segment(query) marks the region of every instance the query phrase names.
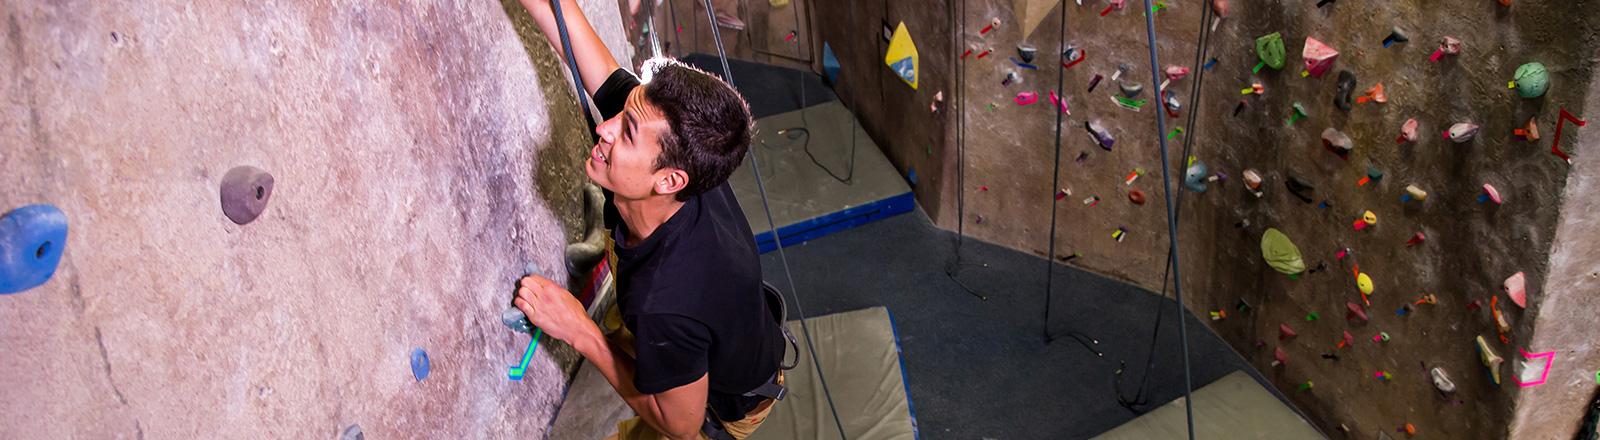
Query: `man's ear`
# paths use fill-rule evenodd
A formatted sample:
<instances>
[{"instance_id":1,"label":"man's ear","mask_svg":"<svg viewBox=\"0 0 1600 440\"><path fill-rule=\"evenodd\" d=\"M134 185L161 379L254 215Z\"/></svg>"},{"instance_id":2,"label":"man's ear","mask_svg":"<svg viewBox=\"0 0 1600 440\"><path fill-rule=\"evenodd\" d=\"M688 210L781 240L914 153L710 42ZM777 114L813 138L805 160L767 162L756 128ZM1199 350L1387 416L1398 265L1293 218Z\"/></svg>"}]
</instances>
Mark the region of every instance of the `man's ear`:
<instances>
[{"instance_id":1,"label":"man's ear","mask_svg":"<svg viewBox=\"0 0 1600 440\"><path fill-rule=\"evenodd\" d=\"M656 173L656 181L654 187L656 193L664 195L672 195L686 188L689 183L690 178L685 170L673 168L663 168Z\"/></svg>"}]
</instances>

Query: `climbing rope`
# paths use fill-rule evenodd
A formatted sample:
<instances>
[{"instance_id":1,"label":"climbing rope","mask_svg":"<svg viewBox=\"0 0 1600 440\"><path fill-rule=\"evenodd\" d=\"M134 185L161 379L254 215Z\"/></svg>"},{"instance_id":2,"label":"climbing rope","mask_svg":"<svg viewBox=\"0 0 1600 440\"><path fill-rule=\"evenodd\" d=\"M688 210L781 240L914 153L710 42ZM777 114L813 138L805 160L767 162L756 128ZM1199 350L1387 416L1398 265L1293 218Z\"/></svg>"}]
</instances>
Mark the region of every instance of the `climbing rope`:
<instances>
[{"instance_id":1,"label":"climbing rope","mask_svg":"<svg viewBox=\"0 0 1600 440\"><path fill-rule=\"evenodd\" d=\"M1156 118L1156 135L1160 151L1163 189L1166 206L1166 217L1169 233L1169 252L1171 263L1173 287L1179 324L1180 344L1182 348L1185 386L1184 391L1188 439L1194 440L1194 430L1192 390L1192 376L1187 335L1186 320L1182 318L1184 311L1181 287L1181 262L1178 250L1178 238L1176 208L1173 199L1169 158L1167 140L1165 136L1165 119L1157 111ZM1145 18L1152 83L1159 93L1160 75L1159 62L1156 47L1157 38L1154 26L1154 13L1145 13ZM1143 0L1144 11L1152 11L1151 0Z\"/></svg>"},{"instance_id":2,"label":"climbing rope","mask_svg":"<svg viewBox=\"0 0 1600 440\"><path fill-rule=\"evenodd\" d=\"M554 18L557 24L558 34L562 44L562 49L575 85L580 105L580 111L584 116L589 126L591 133L594 133L597 126L590 109L589 97L570 43L570 39L560 0L554 0L549 2L552 8Z\"/></svg>"},{"instance_id":3,"label":"climbing rope","mask_svg":"<svg viewBox=\"0 0 1600 440\"><path fill-rule=\"evenodd\" d=\"M963 263L961 258L965 235L964 230L965 213L964 204L966 195L964 158L965 154L964 142L966 109L965 108L965 58L957 60L954 66L955 89L951 106L958 110L956 129L958 196L958 219L953 256L950 262L945 268L945 273L949 279L971 295L981 300L987 300L987 297L960 280L957 274L963 266L987 266L980 263ZM959 13L954 2L950 5L950 27L952 31L952 47L960 47L961 36L960 23L965 16L966 0L959 2Z\"/></svg>"},{"instance_id":4,"label":"climbing rope","mask_svg":"<svg viewBox=\"0 0 1600 440\"><path fill-rule=\"evenodd\" d=\"M1147 352L1145 369L1141 373L1140 383L1132 400L1124 397L1120 386L1124 367L1117 370L1114 385L1120 405L1138 413L1136 406L1148 405L1145 394L1150 373L1154 368L1154 353L1161 323L1163 319L1163 310L1161 301L1157 301L1153 304L1155 319L1151 331L1150 346ZM1199 103L1206 68L1197 68L1195 80L1191 86L1191 96L1189 100L1189 112L1184 125L1191 128L1184 135L1182 158L1190 157L1194 140L1199 130L1194 123L1200 108ZM1211 29L1207 24L1211 21L1213 9L1209 7L1202 7L1200 31L1195 56L1195 66L1200 66L1208 54ZM1172 268L1173 253L1169 248L1162 279L1161 297L1165 299ZM1181 214L1182 200L1182 191L1175 198L1175 214Z\"/></svg>"},{"instance_id":5,"label":"climbing rope","mask_svg":"<svg viewBox=\"0 0 1600 440\"><path fill-rule=\"evenodd\" d=\"M754 149L750 149L752 168L768 224L776 247L789 289L795 300L795 307L801 319L799 320L810 356L825 398L841 439L849 439L845 433L822 368L816 358L816 352L803 309L787 260L783 245L771 211L760 170L758 155ZM735 84L715 17L715 13L711 0L704 0L706 13L721 65L724 78L731 88Z\"/></svg>"}]
</instances>

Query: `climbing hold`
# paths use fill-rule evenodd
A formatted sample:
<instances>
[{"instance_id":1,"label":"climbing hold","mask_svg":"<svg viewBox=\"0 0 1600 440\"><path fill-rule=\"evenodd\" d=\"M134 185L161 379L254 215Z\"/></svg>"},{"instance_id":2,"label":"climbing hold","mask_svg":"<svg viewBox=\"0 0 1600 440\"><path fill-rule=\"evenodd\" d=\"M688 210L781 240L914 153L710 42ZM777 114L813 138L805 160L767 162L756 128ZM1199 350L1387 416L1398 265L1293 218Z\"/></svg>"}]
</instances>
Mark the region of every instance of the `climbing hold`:
<instances>
[{"instance_id":1,"label":"climbing hold","mask_svg":"<svg viewBox=\"0 0 1600 440\"><path fill-rule=\"evenodd\" d=\"M1002 79L1002 86L1008 86L1012 84L1020 83L1022 79L1021 78L1019 73L1013 70L1007 72L1006 76Z\"/></svg>"},{"instance_id":2,"label":"climbing hold","mask_svg":"<svg viewBox=\"0 0 1600 440\"><path fill-rule=\"evenodd\" d=\"M534 328L524 313L519 309L515 307L509 307L502 312L501 320L504 325L514 331L518 332L531 334Z\"/></svg>"},{"instance_id":3,"label":"climbing hold","mask_svg":"<svg viewBox=\"0 0 1600 440\"><path fill-rule=\"evenodd\" d=\"M1184 185L1191 190L1199 193L1203 193L1207 191L1206 180L1208 171L1206 165L1202 162L1197 161L1190 165L1186 170L1184 181Z\"/></svg>"},{"instance_id":4,"label":"climbing hold","mask_svg":"<svg viewBox=\"0 0 1600 440\"><path fill-rule=\"evenodd\" d=\"M1470 141L1477 134L1480 129L1478 125L1470 123L1458 123L1453 125L1444 133L1444 137L1456 143L1465 143Z\"/></svg>"},{"instance_id":5,"label":"climbing hold","mask_svg":"<svg viewBox=\"0 0 1600 440\"><path fill-rule=\"evenodd\" d=\"M1381 180L1384 175L1382 171L1369 164L1366 174L1362 179L1358 181L1358 186L1363 186L1368 183Z\"/></svg>"},{"instance_id":6,"label":"climbing hold","mask_svg":"<svg viewBox=\"0 0 1600 440\"><path fill-rule=\"evenodd\" d=\"M1437 296L1433 294L1424 294L1417 300L1412 303L1415 305L1421 305L1423 304L1436 305L1438 302Z\"/></svg>"},{"instance_id":7,"label":"climbing hold","mask_svg":"<svg viewBox=\"0 0 1600 440\"><path fill-rule=\"evenodd\" d=\"M1251 305L1241 297L1236 304L1236 309L1241 313L1247 312L1251 309Z\"/></svg>"},{"instance_id":8,"label":"climbing hold","mask_svg":"<svg viewBox=\"0 0 1600 440\"><path fill-rule=\"evenodd\" d=\"M1118 242L1122 242L1125 238L1128 232L1128 230L1124 227L1120 226L1110 235L1114 240Z\"/></svg>"},{"instance_id":9,"label":"climbing hold","mask_svg":"<svg viewBox=\"0 0 1600 440\"><path fill-rule=\"evenodd\" d=\"M1550 370L1553 366L1556 351L1551 351L1540 353L1530 353L1519 347L1519 352L1524 359L1520 366L1520 372L1514 380L1517 384L1523 387L1529 387L1544 384L1548 379Z\"/></svg>"},{"instance_id":10,"label":"climbing hold","mask_svg":"<svg viewBox=\"0 0 1600 440\"><path fill-rule=\"evenodd\" d=\"M1349 136L1334 128L1328 127L1322 132L1321 139L1323 145L1327 150L1347 160L1354 147L1353 141Z\"/></svg>"},{"instance_id":11,"label":"climbing hold","mask_svg":"<svg viewBox=\"0 0 1600 440\"><path fill-rule=\"evenodd\" d=\"M1422 243L1427 239L1423 232L1417 231L1406 243L1407 246L1414 246Z\"/></svg>"},{"instance_id":12,"label":"climbing hold","mask_svg":"<svg viewBox=\"0 0 1600 440\"><path fill-rule=\"evenodd\" d=\"M1403 125L1400 134L1395 141L1398 143L1415 142L1419 139L1418 132L1419 123L1416 119L1412 118L1406 121Z\"/></svg>"},{"instance_id":13,"label":"climbing hold","mask_svg":"<svg viewBox=\"0 0 1600 440\"><path fill-rule=\"evenodd\" d=\"M1312 203L1315 192L1314 186L1294 175L1290 175L1285 182L1286 186L1290 192L1305 203Z\"/></svg>"},{"instance_id":14,"label":"climbing hold","mask_svg":"<svg viewBox=\"0 0 1600 440\"><path fill-rule=\"evenodd\" d=\"M1055 200L1059 201L1071 195L1071 191L1067 189L1063 188L1058 190L1054 196Z\"/></svg>"},{"instance_id":15,"label":"climbing hold","mask_svg":"<svg viewBox=\"0 0 1600 440\"><path fill-rule=\"evenodd\" d=\"M422 348L418 347L412 350L410 354L410 365L415 379L420 382L428 377L431 368L428 354Z\"/></svg>"},{"instance_id":16,"label":"climbing hold","mask_svg":"<svg viewBox=\"0 0 1600 440\"><path fill-rule=\"evenodd\" d=\"M1482 187L1482 191L1476 200L1480 203L1492 201L1496 205L1502 204L1502 199L1496 188L1486 182Z\"/></svg>"},{"instance_id":17,"label":"climbing hold","mask_svg":"<svg viewBox=\"0 0 1600 440\"><path fill-rule=\"evenodd\" d=\"M1303 61L1303 71L1302 76L1310 76L1316 78L1321 78L1323 74L1331 68L1339 54L1337 50L1309 36L1305 40L1302 53Z\"/></svg>"},{"instance_id":18,"label":"climbing hold","mask_svg":"<svg viewBox=\"0 0 1600 440\"><path fill-rule=\"evenodd\" d=\"M1166 91L1162 93L1165 97L1164 104L1169 116L1175 118L1176 118L1181 110L1182 104L1177 98L1174 92ZM1181 127L1178 127L1178 132L1181 132Z\"/></svg>"},{"instance_id":19,"label":"climbing hold","mask_svg":"<svg viewBox=\"0 0 1600 440\"><path fill-rule=\"evenodd\" d=\"M893 32L889 43L884 62L899 78L914 90L918 88L920 75L919 60L919 54L914 42L904 22L900 22Z\"/></svg>"},{"instance_id":20,"label":"climbing hold","mask_svg":"<svg viewBox=\"0 0 1600 440\"><path fill-rule=\"evenodd\" d=\"M37 204L19 207L0 217L0 295L21 292L43 284L49 280L55 272L67 243L68 223L65 214L52 205Z\"/></svg>"},{"instance_id":21,"label":"climbing hold","mask_svg":"<svg viewBox=\"0 0 1600 440\"><path fill-rule=\"evenodd\" d=\"M1343 348L1351 346L1354 342L1354 338L1352 334L1347 330L1342 332L1342 338L1337 345L1336 348Z\"/></svg>"},{"instance_id":22,"label":"climbing hold","mask_svg":"<svg viewBox=\"0 0 1600 440\"><path fill-rule=\"evenodd\" d=\"M1437 62L1441 59L1443 55L1458 55L1461 51L1462 42L1458 39L1448 36L1441 38L1438 48L1430 57L1430 61Z\"/></svg>"},{"instance_id":23,"label":"climbing hold","mask_svg":"<svg viewBox=\"0 0 1600 440\"><path fill-rule=\"evenodd\" d=\"M1279 329L1279 337L1280 341L1289 339L1297 336L1296 332L1286 324L1281 323Z\"/></svg>"},{"instance_id":24,"label":"climbing hold","mask_svg":"<svg viewBox=\"0 0 1600 440\"><path fill-rule=\"evenodd\" d=\"M1183 79L1190 73L1190 69L1182 66L1171 65L1166 67L1164 71L1167 81L1177 81Z\"/></svg>"},{"instance_id":25,"label":"climbing hold","mask_svg":"<svg viewBox=\"0 0 1600 440\"><path fill-rule=\"evenodd\" d=\"M1483 336L1480 335L1475 338L1477 348L1479 352L1481 361L1491 374L1492 382L1496 385L1501 384L1500 366L1505 360L1496 354Z\"/></svg>"},{"instance_id":26,"label":"climbing hold","mask_svg":"<svg viewBox=\"0 0 1600 440\"><path fill-rule=\"evenodd\" d=\"M1071 112L1065 100L1056 95L1055 91L1052 90L1048 93L1050 102L1056 106L1062 114L1070 115Z\"/></svg>"},{"instance_id":27,"label":"climbing hold","mask_svg":"<svg viewBox=\"0 0 1600 440\"><path fill-rule=\"evenodd\" d=\"M1398 27L1393 27L1390 34L1383 40L1382 45L1384 48L1388 48L1394 43L1401 43L1408 42L1409 38L1403 30Z\"/></svg>"},{"instance_id":28,"label":"climbing hold","mask_svg":"<svg viewBox=\"0 0 1600 440\"><path fill-rule=\"evenodd\" d=\"M1380 103L1387 103L1387 98L1384 86L1381 82L1376 84L1365 92L1364 96L1356 98L1357 103L1375 102Z\"/></svg>"},{"instance_id":29,"label":"climbing hold","mask_svg":"<svg viewBox=\"0 0 1600 440\"><path fill-rule=\"evenodd\" d=\"M1545 94L1549 85L1549 75L1545 66L1537 62L1530 62L1521 66L1515 71L1513 83L1519 94L1522 98L1536 98Z\"/></svg>"},{"instance_id":30,"label":"climbing hold","mask_svg":"<svg viewBox=\"0 0 1600 440\"><path fill-rule=\"evenodd\" d=\"M1218 310L1214 311L1209 311L1210 316L1212 321L1219 321L1225 319L1227 316L1224 310Z\"/></svg>"},{"instance_id":31,"label":"climbing hold","mask_svg":"<svg viewBox=\"0 0 1600 440\"><path fill-rule=\"evenodd\" d=\"M1313 381L1309 380L1297 386L1300 391L1308 391L1313 389L1314 385Z\"/></svg>"},{"instance_id":32,"label":"climbing hold","mask_svg":"<svg viewBox=\"0 0 1600 440\"><path fill-rule=\"evenodd\" d=\"M1062 59L1061 63L1063 68L1070 68L1086 59L1086 51L1074 45L1068 44L1061 54Z\"/></svg>"},{"instance_id":33,"label":"climbing hold","mask_svg":"<svg viewBox=\"0 0 1600 440\"><path fill-rule=\"evenodd\" d=\"M1513 134L1521 137L1530 142L1539 140L1540 136L1537 123L1537 118L1535 117L1529 119L1522 129L1514 129Z\"/></svg>"},{"instance_id":34,"label":"climbing hold","mask_svg":"<svg viewBox=\"0 0 1600 440\"><path fill-rule=\"evenodd\" d=\"M1284 67L1286 59L1286 50L1280 33L1275 32L1256 38L1255 45L1256 52L1260 61L1252 70L1253 73L1260 71L1261 67L1266 66L1280 70Z\"/></svg>"},{"instance_id":35,"label":"climbing hold","mask_svg":"<svg viewBox=\"0 0 1600 440\"><path fill-rule=\"evenodd\" d=\"M1397 431L1406 433L1408 436L1412 436L1416 435L1417 431L1416 427L1410 423L1406 423Z\"/></svg>"},{"instance_id":36,"label":"climbing hold","mask_svg":"<svg viewBox=\"0 0 1600 440\"><path fill-rule=\"evenodd\" d=\"M1374 284L1370 276L1364 273L1358 273L1356 282L1358 289L1363 295L1369 295L1373 293L1374 289Z\"/></svg>"},{"instance_id":37,"label":"climbing hold","mask_svg":"<svg viewBox=\"0 0 1600 440\"><path fill-rule=\"evenodd\" d=\"M1120 76L1131 70L1131 66L1125 63L1119 63L1117 69L1109 79L1114 82L1119 80Z\"/></svg>"},{"instance_id":38,"label":"climbing hold","mask_svg":"<svg viewBox=\"0 0 1600 440\"><path fill-rule=\"evenodd\" d=\"M1559 109L1559 117L1554 137L1551 146L1551 152L1571 165L1571 160L1569 155L1562 151L1560 147L1563 128L1566 122L1570 121L1580 127L1586 126L1587 121L1583 120L1572 114L1563 107Z\"/></svg>"},{"instance_id":39,"label":"climbing hold","mask_svg":"<svg viewBox=\"0 0 1600 440\"><path fill-rule=\"evenodd\" d=\"M1037 93L1029 91L1031 92L1019 92L1014 99L1015 103L1020 106L1025 106L1037 102L1038 98Z\"/></svg>"},{"instance_id":40,"label":"climbing hold","mask_svg":"<svg viewBox=\"0 0 1600 440\"><path fill-rule=\"evenodd\" d=\"M1372 337L1374 342L1387 342L1391 339L1389 335L1385 332L1381 332L1377 334Z\"/></svg>"},{"instance_id":41,"label":"climbing hold","mask_svg":"<svg viewBox=\"0 0 1600 440\"><path fill-rule=\"evenodd\" d=\"M1285 125L1291 125L1295 122L1300 119L1308 118L1310 116L1309 112L1305 109L1301 103L1296 102L1292 104L1292 113L1290 118Z\"/></svg>"},{"instance_id":42,"label":"climbing hold","mask_svg":"<svg viewBox=\"0 0 1600 440\"><path fill-rule=\"evenodd\" d=\"M1456 390L1456 386L1450 378L1447 372L1440 367L1435 367L1430 370L1430 376L1435 387L1443 394L1453 394Z\"/></svg>"},{"instance_id":43,"label":"climbing hold","mask_svg":"<svg viewBox=\"0 0 1600 440\"><path fill-rule=\"evenodd\" d=\"M1353 302L1347 302L1347 320L1357 320L1364 322L1369 320L1364 308Z\"/></svg>"},{"instance_id":44,"label":"climbing hold","mask_svg":"<svg viewBox=\"0 0 1600 440\"><path fill-rule=\"evenodd\" d=\"M1025 62L1016 58L1009 58L1016 66L1030 70L1038 70L1038 66L1030 63Z\"/></svg>"},{"instance_id":45,"label":"climbing hold","mask_svg":"<svg viewBox=\"0 0 1600 440\"><path fill-rule=\"evenodd\" d=\"M1357 84L1356 78L1354 74L1347 70L1341 70L1338 75L1337 90L1334 99L1335 106L1341 110L1348 111L1352 109L1352 95Z\"/></svg>"},{"instance_id":46,"label":"climbing hold","mask_svg":"<svg viewBox=\"0 0 1600 440\"><path fill-rule=\"evenodd\" d=\"M1415 201L1421 201L1425 200L1427 196L1427 192L1420 188L1414 185L1409 185L1405 188L1406 194L1402 195L1401 200L1402 202Z\"/></svg>"},{"instance_id":47,"label":"climbing hold","mask_svg":"<svg viewBox=\"0 0 1600 440\"><path fill-rule=\"evenodd\" d=\"M1017 48L1017 52L1020 59L1025 63L1032 63L1036 56L1038 49L1030 45L1023 44L1019 44Z\"/></svg>"},{"instance_id":48,"label":"climbing hold","mask_svg":"<svg viewBox=\"0 0 1600 440\"><path fill-rule=\"evenodd\" d=\"M1505 280L1503 284L1503 290L1511 300L1515 304L1522 308L1526 308L1526 284L1524 272L1517 272Z\"/></svg>"},{"instance_id":49,"label":"climbing hold","mask_svg":"<svg viewBox=\"0 0 1600 440\"><path fill-rule=\"evenodd\" d=\"M1115 139L1104 126L1100 124L1098 119L1093 121L1085 122L1085 127L1098 146L1110 152L1115 143Z\"/></svg>"},{"instance_id":50,"label":"climbing hold","mask_svg":"<svg viewBox=\"0 0 1600 440\"><path fill-rule=\"evenodd\" d=\"M1083 204L1092 207L1098 204L1101 199L1096 195L1092 195L1091 197L1087 198L1083 201Z\"/></svg>"},{"instance_id":51,"label":"climbing hold","mask_svg":"<svg viewBox=\"0 0 1600 440\"><path fill-rule=\"evenodd\" d=\"M364 440L364 434L359 424L352 424L343 431L340 436L340 440Z\"/></svg>"},{"instance_id":52,"label":"climbing hold","mask_svg":"<svg viewBox=\"0 0 1600 440\"><path fill-rule=\"evenodd\" d=\"M1392 379L1392 376L1388 371L1379 370L1374 373L1374 377L1382 381L1386 382Z\"/></svg>"},{"instance_id":53,"label":"climbing hold","mask_svg":"<svg viewBox=\"0 0 1600 440\"><path fill-rule=\"evenodd\" d=\"M1292 275L1296 275L1305 271L1305 265L1300 251L1288 237L1280 231L1274 228L1268 228L1264 233L1261 240L1261 245L1263 258L1268 265L1281 273Z\"/></svg>"},{"instance_id":54,"label":"climbing hold","mask_svg":"<svg viewBox=\"0 0 1600 440\"><path fill-rule=\"evenodd\" d=\"M840 62L829 44L825 42L823 48L823 66L825 74L829 84L834 85L838 85L838 77L841 67ZM968 52L972 51L969 48Z\"/></svg>"},{"instance_id":55,"label":"climbing hold","mask_svg":"<svg viewBox=\"0 0 1600 440\"><path fill-rule=\"evenodd\" d=\"M1128 197L1131 202L1136 205L1142 205L1146 202L1145 194L1141 191L1137 189L1129 190Z\"/></svg>"},{"instance_id":56,"label":"climbing hold","mask_svg":"<svg viewBox=\"0 0 1600 440\"><path fill-rule=\"evenodd\" d=\"M1306 315L1305 320L1308 322L1313 322L1320 318L1320 315L1316 312L1311 312Z\"/></svg>"},{"instance_id":57,"label":"climbing hold","mask_svg":"<svg viewBox=\"0 0 1600 440\"><path fill-rule=\"evenodd\" d=\"M240 225L249 223L263 213L271 196L274 182L272 175L258 168L250 166L239 166L228 171L223 177L220 187L220 197L223 213L233 222Z\"/></svg>"},{"instance_id":58,"label":"climbing hold","mask_svg":"<svg viewBox=\"0 0 1600 440\"><path fill-rule=\"evenodd\" d=\"M1103 76L1099 74L1095 74L1095 75L1091 80L1088 87L1087 92L1093 92L1093 91L1101 81L1103 78Z\"/></svg>"},{"instance_id":59,"label":"climbing hold","mask_svg":"<svg viewBox=\"0 0 1600 440\"><path fill-rule=\"evenodd\" d=\"M1118 84L1123 95L1129 98L1135 98L1142 93L1142 85L1136 82L1132 83L1120 82L1119 80Z\"/></svg>"},{"instance_id":60,"label":"climbing hold","mask_svg":"<svg viewBox=\"0 0 1600 440\"><path fill-rule=\"evenodd\" d=\"M1263 179L1261 175L1254 169L1247 169L1242 172L1243 178L1243 182L1249 191L1258 197L1262 196L1261 188Z\"/></svg>"},{"instance_id":61,"label":"climbing hold","mask_svg":"<svg viewBox=\"0 0 1600 440\"><path fill-rule=\"evenodd\" d=\"M1288 361L1288 354L1284 351L1282 347L1275 347L1274 352L1274 360L1270 365L1274 367L1286 364Z\"/></svg>"}]
</instances>

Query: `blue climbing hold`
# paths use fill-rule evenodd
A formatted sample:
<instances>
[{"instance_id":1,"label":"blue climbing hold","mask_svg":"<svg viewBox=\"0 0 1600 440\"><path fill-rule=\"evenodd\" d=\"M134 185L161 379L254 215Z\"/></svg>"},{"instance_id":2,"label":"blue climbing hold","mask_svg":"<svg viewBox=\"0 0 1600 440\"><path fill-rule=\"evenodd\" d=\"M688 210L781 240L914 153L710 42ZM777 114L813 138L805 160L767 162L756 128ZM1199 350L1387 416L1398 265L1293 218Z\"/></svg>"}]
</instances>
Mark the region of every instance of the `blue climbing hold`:
<instances>
[{"instance_id":1,"label":"blue climbing hold","mask_svg":"<svg viewBox=\"0 0 1600 440\"><path fill-rule=\"evenodd\" d=\"M837 84L839 71L841 67L839 61L828 43L825 42L823 49L823 65L824 71L828 80L829 84Z\"/></svg>"},{"instance_id":2,"label":"blue climbing hold","mask_svg":"<svg viewBox=\"0 0 1600 440\"><path fill-rule=\"evenodd\" d=\"M421 347L412 349L410 356L410 365L415 379L420 382L425 379L429 375L431 367L428 355Z\"/></svg>"},{"instance_id":3,"label":"blue climbing hold","mask_svg":"<svg viewBox=\"0 0 1600 440\"><path fill-rule=\"evenodd\" d=\"M66 216L54 206L39 204L19 207L0 217L0 294L12 294L33 288L47 282L56 271L65 247L68 229Z\"/></svg>"},{"instance_id":4,"label":"blue climbing hold","mask_svg":"<svg viewBox=\"0 0 1600 440\"><path fill-rule=\"evenodd\" d=\"M1184 185L1191 190L1200 193L1204 193L1208 189L1206 185L1208 177L1207 178L1208 169L1204 163L1196 161L1188 167L1185 174Z\"/></svg>"}]
</instances>

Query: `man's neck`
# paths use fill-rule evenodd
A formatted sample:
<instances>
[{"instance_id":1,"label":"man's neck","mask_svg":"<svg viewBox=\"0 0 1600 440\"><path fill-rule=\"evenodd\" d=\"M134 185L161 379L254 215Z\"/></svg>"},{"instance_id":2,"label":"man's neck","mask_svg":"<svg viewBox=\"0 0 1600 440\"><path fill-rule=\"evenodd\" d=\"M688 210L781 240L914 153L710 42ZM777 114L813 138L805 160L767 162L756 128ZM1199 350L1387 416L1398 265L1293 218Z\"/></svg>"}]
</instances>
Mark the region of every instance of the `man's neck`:
<instances>
[{"instance_id":1,"label":"man's neck","mask_svg":"<svg viewBox=\"0 0 1600 440\"><path fill-rule=\"evenodd\" d=\"M658 228L672 217L685 203L677 200L673 195L663 195L637 200L615 200L615 204L623 221L627 226L626 246L632 246L638 244L651 236Z\"/></svg>"}]
</instances>

